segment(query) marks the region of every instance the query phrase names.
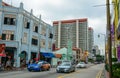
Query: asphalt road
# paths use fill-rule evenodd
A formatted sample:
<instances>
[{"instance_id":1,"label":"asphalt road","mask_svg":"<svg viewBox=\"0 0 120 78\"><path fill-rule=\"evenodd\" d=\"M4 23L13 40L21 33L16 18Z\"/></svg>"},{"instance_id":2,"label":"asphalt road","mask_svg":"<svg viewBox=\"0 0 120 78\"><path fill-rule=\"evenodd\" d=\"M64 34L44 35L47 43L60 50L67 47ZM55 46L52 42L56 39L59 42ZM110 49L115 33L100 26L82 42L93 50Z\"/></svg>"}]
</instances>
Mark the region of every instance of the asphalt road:
<instances>
[{"instance_id":1,"label":"asphalt road","mask_svg":"<svg viewBox=\"0 0 120 78\"><path fill-rule=\"evenodd\" d=\"M75 71L77 72L67 73L56 73L56 69L54 68L53 68L49 71L35 72L28 72L27 70L21 71L17 71L2 73L0 73L0 78L98 78L95 76L97 76L99 72L103 69L104 64L98 64L100 65L95 65L85 68L80 69L82 68L80 68Z\"/></svg>"}]
</instances>

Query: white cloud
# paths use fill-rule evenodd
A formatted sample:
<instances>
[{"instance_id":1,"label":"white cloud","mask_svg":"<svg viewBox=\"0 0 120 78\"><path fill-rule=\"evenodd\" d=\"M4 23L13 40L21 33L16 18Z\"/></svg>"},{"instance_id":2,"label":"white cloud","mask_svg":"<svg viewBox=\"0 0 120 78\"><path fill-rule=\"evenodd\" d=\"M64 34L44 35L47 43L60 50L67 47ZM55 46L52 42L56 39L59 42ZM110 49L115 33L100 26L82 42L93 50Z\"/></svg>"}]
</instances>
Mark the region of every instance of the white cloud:
<instances>
[{"instance_id":1,"label":"white cloud","mask_svg":"<svg viewBox=\"0 0 120 78\"><path fill-rule=\"evenodd\" d=\"M105 15L104 17L96 18L89 18L88 23L89 21L89 25L91 28L92 26L95 31L96 32L101 33L105 33L106 31L106 22Z\"/></svg>"}]
</instances>

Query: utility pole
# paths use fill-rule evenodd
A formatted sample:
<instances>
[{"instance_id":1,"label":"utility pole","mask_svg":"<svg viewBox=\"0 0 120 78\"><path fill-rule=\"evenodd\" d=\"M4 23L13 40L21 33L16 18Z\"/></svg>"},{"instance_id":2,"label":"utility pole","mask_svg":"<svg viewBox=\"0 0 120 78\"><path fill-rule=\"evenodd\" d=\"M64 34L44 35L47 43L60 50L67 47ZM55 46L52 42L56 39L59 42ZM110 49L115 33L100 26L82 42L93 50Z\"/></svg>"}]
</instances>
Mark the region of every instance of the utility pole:
<instances>
[{"instance_id":1,"label":"utility pole","mask_svg":"<svg viewBox=\"0 0 120 78\"><path fill-rule=\"evenodd\" d=\"M111 40L111 31L110 18L110 5L109 7L110 3L109 5L109 0L106 0L106 4L107 16L107 32L106 30L107 34L107 39L108 37L107 41L108 51L109 58L108 56L109 60L109 78L112 78L112 59L111 61L112 57L112 53L111 46L112 45Z\"/></svg>"}]
</instances>

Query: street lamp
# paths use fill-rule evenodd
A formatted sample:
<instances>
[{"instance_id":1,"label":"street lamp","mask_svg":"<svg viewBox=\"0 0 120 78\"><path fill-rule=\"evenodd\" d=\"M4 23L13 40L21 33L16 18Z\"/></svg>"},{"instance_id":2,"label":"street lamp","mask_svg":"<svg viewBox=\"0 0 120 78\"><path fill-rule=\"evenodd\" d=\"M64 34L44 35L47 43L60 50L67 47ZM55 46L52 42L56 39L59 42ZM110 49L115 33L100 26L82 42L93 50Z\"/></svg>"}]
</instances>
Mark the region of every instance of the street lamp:
<instances>
[{"instance_id":1,"label":"street lamp","mask_svg":"<svg viewBox=\"0 0 120 78\"><path fill-rule=\"evenodd\" d=\"M106 35L101 33L99 34L98 35L99 38L101 34L102 35L104 36L104 44L105 50L104 48L105 54L105 60L107 59L106 56ZM105 62L105 63L106 63L107 62Z\"/></svg>"},{"instance_id":2,"label":"street lamp","mask_svg":"<svg viewBox=\"0 0 120 78\"><path fill-rule=\"evenodd\" d=\"M73 58L72 49L72 43L70 33L71 26L70 28L69 26L65 29L67 29L67 60L73 60L71 59L72 58ZM71 58L70 58L70 54L71 56Z\"/></svg>"}]
</instances>

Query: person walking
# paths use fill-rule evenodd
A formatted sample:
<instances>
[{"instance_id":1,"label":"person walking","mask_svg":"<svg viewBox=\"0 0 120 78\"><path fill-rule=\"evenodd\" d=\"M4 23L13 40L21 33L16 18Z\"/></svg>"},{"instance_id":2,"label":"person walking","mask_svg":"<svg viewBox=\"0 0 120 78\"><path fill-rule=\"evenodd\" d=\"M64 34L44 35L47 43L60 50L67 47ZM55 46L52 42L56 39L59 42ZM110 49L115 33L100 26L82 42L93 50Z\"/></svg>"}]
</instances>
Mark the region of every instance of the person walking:
<instances>
[{"instance_id":1,"label":"person walking","mask_svg":"<svg viewBox=\"0 0 120 78\"><path fill-rule=\"evenodd\" d=\"M6 70L11 70L12 69L11 66L11 60L9 58L8 61L6 63Z\"/></svg>"}]
</instances>

